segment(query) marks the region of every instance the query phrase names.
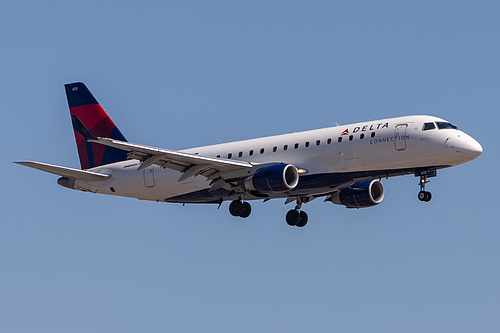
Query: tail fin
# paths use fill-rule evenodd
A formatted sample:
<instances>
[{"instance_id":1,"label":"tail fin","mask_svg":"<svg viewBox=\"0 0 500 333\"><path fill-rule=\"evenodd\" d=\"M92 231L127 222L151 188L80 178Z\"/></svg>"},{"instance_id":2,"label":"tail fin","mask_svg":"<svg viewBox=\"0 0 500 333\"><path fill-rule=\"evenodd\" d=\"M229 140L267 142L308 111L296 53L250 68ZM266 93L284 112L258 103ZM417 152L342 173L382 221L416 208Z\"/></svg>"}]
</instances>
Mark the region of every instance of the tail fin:
<instances>
[{"instance_id":1,"label":"tail fin","mask_svg":"<svg viewBox=\"0 0 500 333\"><path fill-rule=\"evenodd\" d=\"M127 141L120 131L109 117L101 106L83 83L79 82L65 85L66 94L70 110L79 156L81 167L83 169L87 169L111 163L122 161L127 159L127 152L122 150L94 143L87 142L85 138L91 135L97 137L105 137L123 141ZM82 132L82 128L89 132L86 133Z\"/></svg>"}]
</instances>

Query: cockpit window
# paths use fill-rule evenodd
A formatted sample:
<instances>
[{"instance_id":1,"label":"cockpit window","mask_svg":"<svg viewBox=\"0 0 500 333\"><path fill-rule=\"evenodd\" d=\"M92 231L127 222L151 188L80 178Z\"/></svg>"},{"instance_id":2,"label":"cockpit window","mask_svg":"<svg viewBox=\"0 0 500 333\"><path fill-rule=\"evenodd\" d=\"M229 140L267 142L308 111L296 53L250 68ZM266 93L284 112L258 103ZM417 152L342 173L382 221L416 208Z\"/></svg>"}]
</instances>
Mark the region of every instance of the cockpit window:
<instances>
[{"instance_id":1,"label":"cockpit window","mask_svg":"<svg viewBox=\"0 0 500 333\"><path fill-rule=\"evenodd\" d=\"M457 129L457 127L449 123L445 122L437 122L438 129Z\"/></svg>"},{"instance_id":2,"label":"cockpit window","mask_svg":"<svg viewBox=\"0 0 500 333\"><path fill-rule=\"evenodd\" d=\"M423 131L435 129L436 127L434 123L432 122L427 122L429 123L424 123L422 131L423 129Z\"/></svg>"}]
</instances>

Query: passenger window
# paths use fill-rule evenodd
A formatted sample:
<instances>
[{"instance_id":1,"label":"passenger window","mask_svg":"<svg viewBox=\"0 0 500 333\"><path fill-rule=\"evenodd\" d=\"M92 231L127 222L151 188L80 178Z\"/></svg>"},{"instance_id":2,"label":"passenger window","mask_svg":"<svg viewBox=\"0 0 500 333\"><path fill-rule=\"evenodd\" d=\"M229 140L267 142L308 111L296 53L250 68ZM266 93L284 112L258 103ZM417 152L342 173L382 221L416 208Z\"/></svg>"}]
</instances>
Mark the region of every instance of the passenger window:
<instances>
[{"instance_id":1,"label":"passenger window","mask_svg":"<svg viewBox=\"0 0 500 333\"><path fill-rule=\"evenodd\" d=\"M320 144L320 140L317 140L316 143L317 146L321 145Z\"/></svg>"},{"instance_id":2,"label":"passenger window","mask_svg":"<svg viewBox=\"0 0 500 333\"><path fill-rule=\"evenodd\" d=\"M353 139L353 135L350 135L349 137L349 141L352 141Z\"/></svg>"},{"instance_id":3,"label":"passenger window","mask_svg":"<svg viewBox=\"0 0 500 333\"><path fill-rule=\"evenodd\" d=\"M244 152L239 152L238 156L241 157L242 157L243 153Z\"/></svg>"},{"instance_id":4,"label":"passenger window","mask_svg":"<svg viewBox=\"0 0 500 333\"><path fill-rule=\"evenodd\" d=\"M260 154L263 154L265 150L266 149L262 148L260 150Z\"/></svg>"},{"instance_id":5,"label":"passenger window","mask_svg":"<svg viewBox=\"0 0 500 333\"><path fill-rule=\"evenodd\" d=\"M360 139L364 139L364 135L365 136L363 132L361 135L360 133Z\"/></svg>"},{"instance_id":6,"label":"passenger window","mask_svg":"<svg viewBox=\"0 0 500 333\"><path fill-rule=\"evenodd\" d=\"M309 142L305 142L305 147L309 147Z\"/></svg>"},{"instance_id":7,"label":"passenger window","mask_svg":"<svg viewBox=\"0 0 500 333\"><path fill-rule=\"evenodd\" d=\"M331 144L332 140L333 139L329 138L328 137L327 144Z\"/></svg>"},{"instance_id":8,"label":"passenger window","mask_svg":"<svg viewBox=\"0 0 500 333\"><path fill-rule=\"evenodd\" d=\"M284 145L283 150L287 150L288 149L288 145Z\"/></svg>"},{"instance_id":9,"label":"passenger window","mask_svg":"<svg viewBox=\"0 0 500 333\"><path fill-rule=\"evenodd\" d=\"M342 142L342 137L339 137L338 140L339 143Z\"/></svg>"},{"instance_id":10,"label":"passenger window","mask_svg":"<svg viewBox=\"0 0 500 333\"><path fill-rule=\"evenodd\" d=\"M298 149L299 145L297 142L294 146L294 149Z\"/></svg>"},{"instance_id":11,"label":"passenger window","mask_svg":"<svg viewBox=\"0 0 500 333\"><path fill-rule=\"evenodd\" d=\"M218 158L219 158L222 156L220 155L215 156Z\"/></svg>"},{"instance_id":12,"label":"passenger window","mask_svg":"<svg viewBox=\"0 0 500 333\"><path fill-rule=\"evenodd\" d=\"M273 147L273 152L276 152L277 151L277 147L275 147L277 146Z\"/></svg>"},{"instance_id":13,"label":"passenger window","mask_svg":"<svg viewBox=\"0 0 500 333\"><path fill-rule=\"evenodd\" d=\"M371 135L372 138L376 137L375 136L375 132L372 132Z\"/></svg>"},{"instance_id":14,"label":"passenger window","mask_svg":"<svg viewBox=\"0 0 500 333\"><path fill-rule=\"evenodd\" d=\"M232 157L232 153L229 153L228 155L228 159L231 159Z\"/></svg>"},{"instance_id":15,"label":"passenger window","mask_svg":"<svg viewBox=\"0 0 500 333\"><path fill-rule=\"evenodd\" d=\"M435 129L436 128L434 123L432 122L427 122L429 123L424 123L422 130L424 131L429 130Z\"/></svg>"},{"instance_id":16,"label":"passenger window","mask_svg":"<svg viewBox=\"0 0 500 333\"><path fill-rule=\"evenodd\" d=\"M255 151L251 150L249 152L249 156L252 156L254 152Z\"/></svg>"}]
</instances>

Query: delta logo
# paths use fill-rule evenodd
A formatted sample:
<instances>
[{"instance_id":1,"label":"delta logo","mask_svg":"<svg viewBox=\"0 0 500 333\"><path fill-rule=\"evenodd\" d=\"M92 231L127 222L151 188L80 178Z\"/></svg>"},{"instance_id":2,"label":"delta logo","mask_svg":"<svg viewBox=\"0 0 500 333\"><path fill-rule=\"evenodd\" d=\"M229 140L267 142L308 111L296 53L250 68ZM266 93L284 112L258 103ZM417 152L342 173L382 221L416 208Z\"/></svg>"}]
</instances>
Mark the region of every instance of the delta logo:
<instances>
[{"instance_id":1,"label":"delta logo","mask_svg":"<svg viewBox=\"0 0 500 333\"><path fill-rule=\"evenodd\" d=\"M389 123L387 121L386 123L370 124L371 125L358 126L354 128L352 132L353 134L359 132L372 131L387 128L389 127ZM348 135L350 134L348 128L346 128L341 134L341 136Z\"/></svg>"}]
</instances>

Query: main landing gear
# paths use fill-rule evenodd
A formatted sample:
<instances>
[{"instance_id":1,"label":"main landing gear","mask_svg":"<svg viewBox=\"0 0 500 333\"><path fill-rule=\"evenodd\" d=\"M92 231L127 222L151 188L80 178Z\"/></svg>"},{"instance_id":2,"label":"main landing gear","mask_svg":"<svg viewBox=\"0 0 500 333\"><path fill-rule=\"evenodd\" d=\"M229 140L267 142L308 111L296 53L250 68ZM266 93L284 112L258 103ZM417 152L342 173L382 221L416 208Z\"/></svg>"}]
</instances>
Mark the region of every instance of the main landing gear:
<instances>
[{"instance_id":1,"label":"main landing gear","mask_svg":"<svg viewBox=\"0 0 500 333\"><path fill-rule=\"evenodd\" d=\"M289 211L286 215L286 221L288 225L292 226L303 227L307 224L308 220L308 216L306 212L300 210L303 202L299 199L297 199L297 204L295 209ZM229 211L231 215L237 217L246 218L250 215L251 211L251 206L248 202L244 202L240 200L235 200L230 203L229 207Z\"/></svg>"},{"instance_id":2,"label":"main landing gear","mask_svg":"<svg viewBox=\"0 0 500 333\"><path fill-rule=\"evenodd\" d=\"M292 226L303 227L307 224L308 220L308 216L306 212L300 210L302 204L300 200L297 200L297 204L295 208L295 209L289 211L286 215L286 221L288 225Z\"/></svg>"},{"instance_id":3,"label":"main landing gear","mask_svg":"<svg viewBox=\"0 0 500 333\"><path fill-rule=\"evenodd\" d=\"M229 207L229 211L232 216L246 218L250 215L251 211L251 205L247 202L243 202L240 200L236 200L232 201Z\"/></svg>"},{"instance_id":4,"label":"main landing gear","mask_svg":"<svg viewBox=\"0 0 500 333\"><path fill-rule=\"evenodd\" d=\"M418 174L415 175L419 176L418 175L420 176L420 181L419 183L420 187L420 191L418 194L418 199L421 201L425 202L429 202L432 198L431 192L425 191L425 187L428 182L427 178L436 176L436 170L426 172L422 172Z\"/></svg>"}]
</instances>

